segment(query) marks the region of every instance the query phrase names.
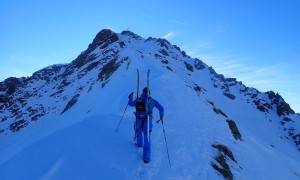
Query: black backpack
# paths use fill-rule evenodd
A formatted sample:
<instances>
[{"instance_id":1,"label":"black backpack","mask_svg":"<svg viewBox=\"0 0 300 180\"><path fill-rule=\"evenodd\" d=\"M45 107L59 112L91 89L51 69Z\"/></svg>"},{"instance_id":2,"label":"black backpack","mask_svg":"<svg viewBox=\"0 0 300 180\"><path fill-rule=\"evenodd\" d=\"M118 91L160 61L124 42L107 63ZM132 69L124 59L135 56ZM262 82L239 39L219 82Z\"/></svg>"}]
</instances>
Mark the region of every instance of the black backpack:
<instances>
[{"instance_id":1,"label":"black backpack","mask_svg":"<svg viewBox=\"0 0 300 180\"><path fill-rule=\"evenodd\" d=\"M143 99L139 98L136 100L136 107L135 105L136 109L136 114L137 118L142 119L146 119L147 117L146 103Z\"/></svg>"}]
</instances>

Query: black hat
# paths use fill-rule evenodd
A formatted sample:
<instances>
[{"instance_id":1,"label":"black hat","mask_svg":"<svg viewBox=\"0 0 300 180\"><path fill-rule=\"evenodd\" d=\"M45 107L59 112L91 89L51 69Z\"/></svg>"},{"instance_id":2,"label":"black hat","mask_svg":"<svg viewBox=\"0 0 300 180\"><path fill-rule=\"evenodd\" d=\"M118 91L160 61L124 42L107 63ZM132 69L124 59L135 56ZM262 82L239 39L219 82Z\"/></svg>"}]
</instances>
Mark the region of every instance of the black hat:
<instances>
[{"instance_id":1,"label":"black hat","mask_svg":"<svg viewBox=\"0 0 300 180\"><path fill-rule=\"evenodd\" d=\"M144 91L142 92L147 94L148 92L148 88L146 87L142 90ZM149 89L149 93L150 95L150 91Z\"/></svg>"}]
</instances>

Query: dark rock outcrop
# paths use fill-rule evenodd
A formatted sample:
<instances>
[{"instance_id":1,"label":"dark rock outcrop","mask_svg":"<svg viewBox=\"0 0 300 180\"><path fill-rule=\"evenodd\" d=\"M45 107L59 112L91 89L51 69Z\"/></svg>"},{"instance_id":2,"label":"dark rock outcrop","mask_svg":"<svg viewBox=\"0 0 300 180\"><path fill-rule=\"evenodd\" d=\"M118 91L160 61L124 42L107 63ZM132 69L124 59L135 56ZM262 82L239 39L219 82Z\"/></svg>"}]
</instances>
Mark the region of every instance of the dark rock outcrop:
<instances>
[{"instance_id":1,"label":"dark rock outcrop","mask_svg":"<svg viewBox=\"0 0 300 180\"><path fill-rule=\"evenodd\" d=\"M230 149L226 146L221 144L212 144L212 147L218 150L218 155L214 157L214 161L211 162L212 167L222 175L224 179L231 180L235 179L234 178L233 173L232 173L227 161L229 159L234 162L237 163L236 159L234 158L233 154Z\"/></svg>"}]
</instances>

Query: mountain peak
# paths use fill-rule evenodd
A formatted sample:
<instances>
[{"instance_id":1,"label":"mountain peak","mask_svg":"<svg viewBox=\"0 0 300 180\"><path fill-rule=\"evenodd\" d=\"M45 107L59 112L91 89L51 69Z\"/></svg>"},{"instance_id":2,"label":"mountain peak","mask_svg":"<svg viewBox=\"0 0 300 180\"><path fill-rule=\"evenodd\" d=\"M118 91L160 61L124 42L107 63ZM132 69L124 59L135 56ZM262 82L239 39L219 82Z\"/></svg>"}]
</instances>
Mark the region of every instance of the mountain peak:
<instances>
[{"instance_id":1,"label":"mountain peak","mask_svg":"<svg viewBox=\"0 0 300 180\"><path fill-rule=\"evenodd\" d=\"M128 30L124 30L126 31L122 31L121 34L122 35L130 37L137 40L141 40L142 38L142 37Z\"/></svg>"},{"instance_id":2,"label":"mountain peak","mask_svg":"<svg viewBox=\"0 0 300 180\"><path fill-rule=\"evenodd\" d=\"M106 47L110 44L115 42L119 40L119 38L116 33L109 29L104 29L100 31L95 37L91 45L94 46L100 46L100 49L104 49Z\"/></svg>"}]
</instances>

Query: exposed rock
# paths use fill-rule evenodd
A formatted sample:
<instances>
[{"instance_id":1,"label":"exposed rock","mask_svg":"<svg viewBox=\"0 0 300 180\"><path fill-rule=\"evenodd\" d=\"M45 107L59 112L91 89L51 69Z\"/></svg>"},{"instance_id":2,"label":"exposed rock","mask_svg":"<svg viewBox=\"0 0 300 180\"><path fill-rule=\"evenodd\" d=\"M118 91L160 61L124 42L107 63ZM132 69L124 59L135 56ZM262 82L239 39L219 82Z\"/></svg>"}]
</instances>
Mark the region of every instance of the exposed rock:
<instances>
[{"instance_id":1,"label":"exposed rock","mask_svg":"<svg viewBox=\"0 0 300 180\"><path fill-rule=\"evenodd\" d=\"M120 41L119 44L120 47L123 48L126 46L124 42L122 41Z\"/></svg>"},{"instance_id":2,"label":"exposed rock","mask_svg":"<svg viewBox=\"0 0 300 180\"><path fill-rule=\"evenodd\" d=\"M100 63L100 61L95 61L97 62L94 62L88 65L86 69L86 72L88 72L97 67Z\"/></svg>"},{"instance_id":3,"label":"exposed rock","mask_svg":"<svg viewBox=\"0 0 300 180\"><path fill-rule=\"evenodd\" d=\"M170 45L171 45L167 40L162 38L158 38L156 41L160 44L160 46L167 49L168 50Z\"/></svg>"},{"instance_id":4,"label":"exposed rock","mask_svg":"<svg viewBox=\"0 0 300 180\"><path fill-rule=\"evenodd\" d=\"M60 84L58 87L58 89L63 89L72 83L66 79L64 79Z\"/></svg>"},{"instance_id":5,"label":"exposed rock","mask_svg":"<svg viewBox=\"0 0 300 180\"><path fill-rule=\"evenodd\" d=\"M250 97L253 99L257 97L257 94L254 94Z\"/></svg>"},{"instance_id":6,"label":"exposed rock","mask_svg":"<svg viewBox=\"0 0 300 180\"><path fill-rule=\"evenodd\" d=\"M235 96L229 93L223 93L223 95L224 95L230 99L233 100L236 98Z\"/></svg>"},{"instance_id":7,"label":"exposed rock","mask_svg":"<svg viewBox=\"0 0 300 180\"><path fill-rule=\"evenodd\" d=\"M265 102L265 104L260 98L259 100L255 100L253 101L257 107L258 110L262 112L269 112L269 109L271 109L271 105L270 104Z\"/></svg>"},{"instance_id":8,"label":"exposed rock","mask_svg":"<svg viewBox=\"0 0 300 180\"><path fill-rule=\"evenodd\" d=\"M70 72L70 69L79 68L91 61L95 60L97 58L95 54L89 54L97 48L102 49L106 48L106 47L115 42L119 40L119 38L116 33L108 29L103 29L105 30L101 30L96 36L91 44L89 44L88 49L83 52L72 62L67 70L65 75L68 75L73 72Z\"/></svg>"},{"instance_id":9,"label":"exposed rock","mask_svg":"<svg viewBox=\"0 0 300 180\"><path fill-rule=\"evenodd\" d=\"M123 31L122 30L121 35L124 35L132 38L137 40L141 40L143 38L138 35L130 31L126 30L127 31Z\"/></svg>"},{"instance_id":10,"label":"exposed rock","mask_svg":"<svg viewBox=\"0 0 300 180\"><path fill-rule=\"evenodd\" d=\"M35 72L36 73L33 73L32 77L25 79L25 83L26 81L30 81L32 79L37 80L41 80L41 79L46 81L48 84L52 79L51 77L55 76L57 74L61 71L61 69L65 67L67 65L52 65Z\"/></svg>"},{"instance_id":11,"label":"exposed rock","mask_svg":"<svg viewBox=\"0 0 300 180\"><path fill-rule=\"evenodd\" d=\"M270 91L266 92L266 93L271 101L272 101L272 103L276 105L277 110L276 111L279 116L287 115L291 114L295 114L295 112L291 109L290 105L286 103L282 97L277 93L276 94L272 91Z\"/></svg>"},{"instance_id":12,"label":"exposed rock","mask_svg":"<svg viewBox=\"0 0 300 180\"><path fill-rule=\"evenodd\" d=\"M174 45L173 46L174 48L180 52L181 52L181 50L178 46Z\"/></svg>"},{"instance_id":13,"label":"exposed rock","mask_svg":"<svg viewBox=\"0 0 300 180\"><path fill-rule=\"evenodd\" d=\"M112 60L109 62L104 66L103 67L99 74L98 75L98 79L101 81L106 80L118 69L118 65L116 63L116 59Z\"/></svg>"},{"instance_id":14,"label":"exposed rock","mask_svg":"<svg viewBox=\"0 0 300 180\"><path fill-rule=\"evenodd\" d=\"M217 75L216 71L211 67L209 67L209 70L212 76L213 74L213 76L216 75Z\"/></svg>"},{"instance_id":15,"label":"exposed rock","mask_svg":"<svg viewBox=\"0 0 300 180\"><path fill-rule=\"evenodd\" d=\"M222 175L224 179L233 180L234 177L227 162L227 158L228 158L234 162L237 163L237 162L234 157L233 154L229 148L224 145L220 144L213 144L212 147L218 150L218 155L214 157L214 160L217 162L211 162L212 167L216 170Z\"/></svg>"},{"instance_id":16,"label":"exposed rock","mask_svg":"<svg viewBox=\"0 0 300 180\"><path fill-rule=\"evenodd\" d=\"M46 114L46 111L43 105L42 104L38 104L40 105L36 105L35 107L30 107L25 110L28 112L28 116L31 117L31 121L37 121L38 119Z\"/></svg>"},{"instance_id":17,"label":"exposed rock","mask_svg":"<svg viewBox=\"0 0 300 180\"><path fill-rule=\"evenodd\" d=\"M226 114L221 110L215 107L213 107L213 111L218 114L220 114L225 117L228 118Z\"/></svg>"},{"instance_id":18,"label":"exposed rock","mask_svg":"<svg viewBox=\"0 0 300 180\"><path fill-rule=\"evenodd\" d=\"M62 114L67 111L77 103L75 102L77 102L80 95L81 94L75 94L77 95L73 96L73 98L69 101L64 109L61 113Z\"/></svg>"},{"instance_id":19,"label":"exposed rock","mask_svg":"<svg viewBox=\"0 0 300 180\"><path fill-rule=\"evenodd\" d=\"M184 63L187 69L188 70L192 72L194 71L193 68L193 66L185 61Z\"/></svg>"},{"instance_id":20,"label":"exposed rock","mask_svg":"<svg viewBox=\"0 0 300 180\"><path fill-rule=\"evenodd\" d=\"M237 78L226 78L226 80L225 78L226 82L234 82L235 85L236 79Z\"/></svg>"},{"instance_id":21,"label":"exposed rock","mask_svg":"<svg viewBox=\"0 0 300 180\"><path fill-rule=\"evenodd\" d=\"M148 37L145 41L145 42L154 41L156 40L156 38Z\"/></svg>"},{"instance_id":22,"label":"exposed rock","mask_svg":"<svg viewBox=\"0 0 300 180\"><path fill-rule=\"evenodd\" d=\"M156 53L155 55L154 55L156 59L162 59L164 57L161 55Z\"/></svg>"},{"instance_id":23,"label":"exposed rock","mask_svg":"<svg viewBox=\"0 0 300 180\"><path fill-rule=\"evenodd\" d=\"M300 133L296 133L298 134L294 133L292 137L299 151L300 151Z\"/></svg>"},{"instance_id":24,"label":"exposed rock","mask_svg":"<svg viewBox=\"0 0 300 180\"><path fill-rule=\"evenodd\" d=\"M279 116L293 114L295 114L295 112L291 109L289 104L288 104L284 101L280 101L277 106L277 111L276 111Z\"/></svg>"},{"instance_id":25,"label":"exposed rock","mask_svg":"<svg viewBox=\"0 0 300 180\"><path fill-rule=\"evenodd\" d=\"M111 75L119 68L120 64L116 63L116 59L113 59L104 66L98 75L98 80L102 81L106 81L102 83L102 88L106 85L107 81Z\"/></svg>"},{"instance_id":26,"label":"exposed rock","mask_svg":"<svg viewBox=\"0 0 300 180\"><path fill-rule=\"evenodd\" d=\"M199 85L194 83L195 86L194 89L196 92L200 93L202 90L200 86L197 86Z\"/></svg>"},{"instance_id":27,"label":"exposed rock","mask_svg":"<svg viewBox=\"0 0 300 180\"><path fill-rule=\"evenodd\" d=\"M196 58L194 62L194 65L197 70L201 70L205 68L205 64L200 60Z\"/></svg>"},{"instance_id":28,"label":"exposed rock","mask_svg":"<svg viewBox=\"0 0 300 180\"><path fill-rule=\"evenodd\" d=\"M92 44L89 45L94 47L91 49L95 49L97 47L101 48L99 49L103 49L105 48L109 45L119 40L119 38L116 33L115 33L109 29L106 29L102 30L97 34L92 43Z\"/></svg>"},{"instance_id":29,"label":"exposed rock","mask_svg":"<svg viewBox=\"0 0 300 180\"><path fill-rule=\"evenodd\" d=\"M182 53L183 57L188 57L189 58L191 57L187 55L185 51L180 52Z\"/></svg>"},{"instance_id":30,"label":"exposed rock","mask_svg":"<svg viewBox=\"0 0 300 180\"><path fill-rule=\"evenodd\" d=\"M60 90L59 90L50 95L50 97L56 96L60 96L62 93L63 92L65 91L62 89Z\"/></svg>"},{"instance_id":31,"label":"exposed rock","mask_svg":"<svg viewBox=\"0 0 300 180\"><path fill-rule=\"evenodd\" d=\"M284 117L282 121L281 122L282 125L285 125L285 123L292 122L293 120L287 117Z\"/></svg>"},{"instance_id":32,"label":"exposed rock","mask_svg":"<svg viewBox=\"0 0 300 180\"><path fill-rule=\"evenodd\" d=\"M168 52L164 49L162 49L158 51L165 56L169 56Z\"/></svg>"},{"instance_id":33,"label":"exposed rock","mask_svg":"<svg viewBox=\"0 0 300 180\"><path fill-rule=\"evenodd\" d=\"M168 66L166 66L166 70L167 69L171 71L173 71L172 68L171 68Z\"/></svg>"},{"instance_id":34,"label":"exposed rock","mask_svg":"<svg viewBox=\"0 0 300 180\"><path fill-rule=\"evenodd\" d=\"M29 122L23 119L15 122L10 125L10 129L12 132L16 132L25 127L29 124Z\"/></svg>"},{"instance_id":35,"label":"exposed rock","mask_svg":"<svg viewBox=\"0 0 300 180\"><path fill-rule=\"evenodd\" d=\"M227 122L232 133L232 134L236 140L242 140L242 138L241 133L240 133L236 124L233 120L227 119L226 122Z\"/></svg>"},{"instance_id":36,"label":"exposed rock","mask_svg":"<svg viewBox=\"0 0 300 180\"><path fill-rule=\"evenodd\" d=\"M4 82L0 84L0 89L1 91L5 90L8 95L12 95L17 89L20 85L21 83L19 79L14 77L9 77L11 78L7 78Z\"/></svg>"},{"instance_id":37,"label":"exposed rock","mask_svg":"<svg viewBox=\"0 0 300 180\"><path fill-rule=\"evenodd\" d=\"M208 103L212 105L213 106L215 106L214 103L206 99Z\"/></svg>"},{"instance_id":38,"label":"exposed rock","mask_svg":"<svg viewBox=\"0 0 300 180\"><path fill-rule=\"evenodd\" d=\"M273 91L269 91L265 93L268 95L269 99L273 99L277 97L276 96L274 92Z\"/></svg>"},{"instance_id":39,"label":"exposed rock","mask_svg":"<svg viewBox=\"0 0 300 180\"><path fill-rule=\"evenodd\" d=\"M164 64L168 64L169 63L168 60L164 59L160 61Z\"/></svg>"},{"instance_id":40,"label":"exposed rock","mask_svg":"<svg viewBox=\"0 0 300 180\"><path fill-rule=\"evenodd\" d=\"M234 157L232 152L231 151L227 146L220 144L214 144L211 146L217 149L218 149L219 152L224 154L225 156L229 157L232 161L237 162Z\"/></svg>"},{"instance_id":41,"label":"exposed rock","mask_svg":"<svg viewBox=\"0 0 300 180\"><path fill-rule=\"evenodd\" d=\"M3 95L0 95L0 103L5 103L9 102L9 98ZM0 109L1 109L1 108L0 107Z\"/></svg>"}]
</instances>

